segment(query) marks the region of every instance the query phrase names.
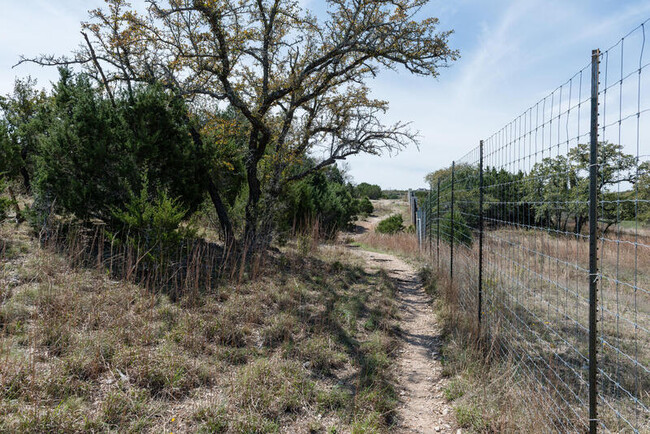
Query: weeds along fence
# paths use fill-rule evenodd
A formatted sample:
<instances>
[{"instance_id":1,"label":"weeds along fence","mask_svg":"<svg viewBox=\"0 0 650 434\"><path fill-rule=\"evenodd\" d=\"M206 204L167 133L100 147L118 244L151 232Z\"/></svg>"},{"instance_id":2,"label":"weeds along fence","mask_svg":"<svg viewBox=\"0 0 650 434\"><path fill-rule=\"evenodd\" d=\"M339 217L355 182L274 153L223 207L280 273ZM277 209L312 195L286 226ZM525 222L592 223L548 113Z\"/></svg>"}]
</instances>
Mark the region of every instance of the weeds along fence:
<instances>
[{"instance_id":1,"label":"weeds along fence","mask_svg":"<svg viewBox=\"0 0 650 434\"><path fill-rule=\"evenodd\" d=\"M165 293L173 300L188 297L188 301L201 292L213 290L214 284L224 280L237 285L248 279L254 279L263 273L268 257L262 252L252 252L245 249L224 246L196 237L188 237L173 243L148 240L144 237L119 236L106 230L103 224L83 225L52 219L44 227L39 237L42 246L67 256L71 266L77 268L95 269L107 274L112 278L137 284L152 293L157 292Z\"/></svg>"},{"instance_id":2,"label":"weeds along fence","mask_svg":"<svg viewBox=\"0 0 650 434\"><path fill-rule=\"evenodd\" d=\"M432 265L451 281L460 312L492 354L514 363L530 416L547 421L549 430L582 431L650 432L650 123L650 88L646 42L647 20L605 51L594 50L588 65L464 156L452 162L451 167L434 173L429 191L411 200L419 245L430 254Z\"/></svg>"}]
</instances>

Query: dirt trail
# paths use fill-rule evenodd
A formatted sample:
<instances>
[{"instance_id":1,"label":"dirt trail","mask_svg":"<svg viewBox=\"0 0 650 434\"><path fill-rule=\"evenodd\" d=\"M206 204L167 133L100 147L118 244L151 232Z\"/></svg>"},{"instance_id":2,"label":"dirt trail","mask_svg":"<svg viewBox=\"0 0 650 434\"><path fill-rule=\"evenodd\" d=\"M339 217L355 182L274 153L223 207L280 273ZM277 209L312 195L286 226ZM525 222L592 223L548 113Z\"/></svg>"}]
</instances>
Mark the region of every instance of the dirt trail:
<instances>
[{"instance_id":1,"label":"dirt trail","mask_svg":"<svg viewBox=\"0 0 650 434\"><path fill-rule=\"evenodd\" d=\"M397 282L401 314L400 322L402 345L401 352L398 361L398 384L397 389L400 395L399 417L396 432L410 433L461 432L456 427L451 407L444 398L443 393L445 382L442 376L442 367L439 359L440 333L429 297L425 292L413 267L393 255L373 252L351 247L352 252L364 258L368 269L384 268ZM371 218L358 223L366 230L372 230L379 218Z\"/></svg>"}]
</instances>

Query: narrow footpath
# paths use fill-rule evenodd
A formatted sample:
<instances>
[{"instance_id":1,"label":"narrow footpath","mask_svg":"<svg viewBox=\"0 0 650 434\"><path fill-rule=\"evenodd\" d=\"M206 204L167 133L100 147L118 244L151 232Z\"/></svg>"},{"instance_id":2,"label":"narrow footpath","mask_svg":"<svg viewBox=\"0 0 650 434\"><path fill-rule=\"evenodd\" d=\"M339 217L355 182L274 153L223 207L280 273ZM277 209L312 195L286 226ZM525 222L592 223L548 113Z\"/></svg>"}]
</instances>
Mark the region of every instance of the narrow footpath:
<instances>
[{"instance_id":1,"label":"narrow footpath","mask_svg":"<svg viewBox=\"0 0 650 434\"><path fill-rule=\"evenodd\" d=\"M398 360L397 373L398 382L397 389L400 396L400 404L398 410L398 422L395 432L406 433L458 433L462 431L456 427L451 407L444 397L445 380L442 376L442 366L439 359L440 339L440 332L431 304L431 299L426 293L413 267L394 255L368 251L357 248L350 247L351 251L363 258L368 271L382 267L398 283L398 299L400 303L400 324L402 344ZM378 218L372 218L358 223L366 230L373 230Z\"/></svg>"}]
</instances>

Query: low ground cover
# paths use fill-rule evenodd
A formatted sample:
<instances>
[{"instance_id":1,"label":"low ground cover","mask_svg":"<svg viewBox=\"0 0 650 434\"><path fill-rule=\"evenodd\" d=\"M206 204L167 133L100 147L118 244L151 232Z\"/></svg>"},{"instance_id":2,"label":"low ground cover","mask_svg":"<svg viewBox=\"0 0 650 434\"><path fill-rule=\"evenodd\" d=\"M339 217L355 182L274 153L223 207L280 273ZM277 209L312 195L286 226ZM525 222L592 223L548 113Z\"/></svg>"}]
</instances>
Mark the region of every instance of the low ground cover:
<instances>
[{"instance_id":1,"label":"low ground cover","mask_svg":"<svg viewBox=\"0 0 650 434\"><path fill-rule=\"evenodd\" d=\"M392 363L397 348L395 321L397 317L394 282L383 272L368 274L341 250L325 249L302 256L291 246L269 258L254 278L223 279L174 296L111 275L105 267L72 266L68 255L41 246L27 229L7 222L0 229L2 257L0 275L0 431L45 432L117 431L122 432L294 432L385 431L391 425L397 400L393 385Z\"/></svg>"}]
</instances>

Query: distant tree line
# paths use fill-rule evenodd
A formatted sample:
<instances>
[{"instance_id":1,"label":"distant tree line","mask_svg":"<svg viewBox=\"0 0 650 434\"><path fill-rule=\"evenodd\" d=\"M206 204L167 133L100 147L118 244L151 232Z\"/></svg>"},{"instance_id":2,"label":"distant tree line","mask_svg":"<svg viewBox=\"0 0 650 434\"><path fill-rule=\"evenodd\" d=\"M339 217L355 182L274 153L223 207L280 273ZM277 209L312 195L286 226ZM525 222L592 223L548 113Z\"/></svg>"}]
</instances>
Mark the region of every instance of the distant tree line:
<instances>
[{"instance_id":1,"label":"distant tree line","mask_svg":"<svg viewBox=\"0 0 650 434\"><path fill-rule=\"evenodd\" d=\"M527 174L522 171L512 172L502 168L488 167L484 170L484 213L486 226L494 228L504 225L517 225L521 227L542 226L565 232L582 233L588 220L589 164L589 145L580 144L564 155L545 158L534 165ZM598 163L599 221L606 232L611 226L626 220L637 220L644 225L650 223L650 167L648 162L640 163L634 155L625 153L622 145L602 141L599 145ZM480 182L478 167L466 164L457 164L454 170L454 197L455 219L462 226L473 229L478 228L479 206L478 195ZM451 166L431 173L425 177L433 192L432 205L435 209L436 191L439 178L441 183L440 201L443 221L449 220L451 193ZM471 238L471 232L461 236Z\"/></svg>"},{"instance_id":2,"label":"distant tree line","mask_svg":"<svg viewBox=\"0 0 650 434\"><path fill-rule=\"evenodd\" d=\"M371 184L363 182L356 186L354 191L356 197L367 197L374 200L382 198L382 190L379 185Z\"/></svg>"}]
</instances>

